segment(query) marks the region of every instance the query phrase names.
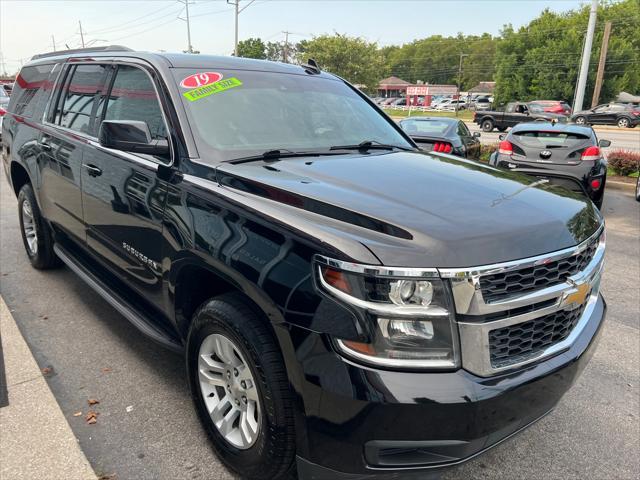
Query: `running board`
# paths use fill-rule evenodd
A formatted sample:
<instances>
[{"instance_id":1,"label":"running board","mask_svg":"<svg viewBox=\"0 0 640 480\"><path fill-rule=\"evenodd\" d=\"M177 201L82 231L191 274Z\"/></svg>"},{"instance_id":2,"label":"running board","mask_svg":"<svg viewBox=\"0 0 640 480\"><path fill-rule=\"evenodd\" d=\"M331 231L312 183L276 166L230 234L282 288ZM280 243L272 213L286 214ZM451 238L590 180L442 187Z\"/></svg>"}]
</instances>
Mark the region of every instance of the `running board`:
<instances>
[{"instance_id":1,"label":"running board","mask_svg":"<svg viewBox=\"0 0 640 480\"><path fill-rule=\"evenodd\" d=\"M61 245L57 243L54 246L54 250L57 256L75 273L83 280L104 299L126 318L142 333L166 348L179 353L183 353L183 346L155 327L150 319L136 309L120 295L110 287L103 282Z\"/></svg>"}]
</instances>

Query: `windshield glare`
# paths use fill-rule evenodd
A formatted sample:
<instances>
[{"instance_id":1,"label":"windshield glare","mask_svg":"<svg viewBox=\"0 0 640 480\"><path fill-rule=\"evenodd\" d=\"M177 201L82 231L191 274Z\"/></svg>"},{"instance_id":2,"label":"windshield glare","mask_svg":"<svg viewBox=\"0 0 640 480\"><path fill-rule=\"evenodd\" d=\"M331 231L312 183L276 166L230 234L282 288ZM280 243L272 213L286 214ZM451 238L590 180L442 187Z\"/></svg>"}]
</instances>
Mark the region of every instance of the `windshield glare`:
<instances>
[{"instance_id":1,"label":"windshield glare","mask_svg":"<svg viewBox=\"0 0 640 480\"><path fill-rule=\"evenodd\" d=\"M179 87L183 103L188 113L190 122L202 157L216 161L226 161L253 155L259 155L269 150L284 149L295 151L327 151L331 146L360 144L363 140L412 148L402 135L392 127L382 115L341 81L314 76L264 72L219 70L215 71L223 76L222 82L229 80L227 84L219 83L230 88L217 89L214 93L197 96L188 93L196 89ZM175 69L174 74L178 86L187 77L195 73L211 72L211 69L203 70Z\"/></svg>"}]
</instances>

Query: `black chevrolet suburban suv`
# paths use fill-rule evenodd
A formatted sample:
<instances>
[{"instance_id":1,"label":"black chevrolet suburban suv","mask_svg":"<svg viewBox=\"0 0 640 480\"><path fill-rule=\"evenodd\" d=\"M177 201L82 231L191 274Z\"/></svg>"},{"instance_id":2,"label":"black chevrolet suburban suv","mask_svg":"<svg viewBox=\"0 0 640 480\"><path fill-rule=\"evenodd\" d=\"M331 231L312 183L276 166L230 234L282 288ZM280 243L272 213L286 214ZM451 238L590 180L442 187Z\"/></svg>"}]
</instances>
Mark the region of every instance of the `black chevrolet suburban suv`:
<instances>
[{"instance_id":1,"label":"black chevrolet suburban suv","mask_svg":"<svg viewBox=\"0 0 640 480\"><path fill-rule=\"evenodd\" d=\"M423 151L359 90L311 62L301 66L227 57L141 53L118 47L37 55L19 73L3 127L2 163L18 200L18 215L27 254L34 268L45 269L64 263L152 340L183 353L195 407L220 459L244 478L420 478L471 458L515 434L551 411L591 358L607 306L599 292L605 246L604 219L590 201L574 193L530 177L440 153Z\"/></svg>"}]
</instances>

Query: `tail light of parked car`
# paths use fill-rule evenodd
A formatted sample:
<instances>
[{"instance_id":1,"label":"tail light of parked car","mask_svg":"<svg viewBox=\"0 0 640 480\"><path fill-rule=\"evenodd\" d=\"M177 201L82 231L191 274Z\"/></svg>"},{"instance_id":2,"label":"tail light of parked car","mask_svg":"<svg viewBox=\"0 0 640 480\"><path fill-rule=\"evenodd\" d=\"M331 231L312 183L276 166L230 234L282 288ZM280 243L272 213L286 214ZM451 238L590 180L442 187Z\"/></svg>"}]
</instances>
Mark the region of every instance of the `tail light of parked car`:
<instances>
[{"instance_id":1,"label":"tail light of parked car","mask_svg":"<svg viewBox=\"0 0 640 480\"><path fill-rule=\"evenodd\" d=\"M0 107L0 117L4 116L6 114L6 110Z\"/></svg>"},{"instance_id":2,"label":"tail light of parked car","mask_svg":"<svg viewBox=\"0 0 640 480\"><path fill-rule=\"evenodd\" d=\"M504 140L500 142L499 146L498 153L502 155L506 155L510 156L513 155L513 145L508 141Z\"/></svg>"},{"instance_id":3,"label":"tail light of parked car","mask_svg":"<svg viewBox=\"0 0 640 480\"><path fill-rule=\"evenodd\" d=\"M601 154L600 150L598 146L591 146L587 148L582 152L581 159L583 161L592 161L597 160L601 158Z\"/></svg>"},{"instance_id":4,"label":"tail light of parked car","mask_svg":"<svg viewBox=\"0 0 640 480\"><path fill-rule=\"evenodd\" d=\"M436 142L433 147L433 151L444 153L450 153L453 149L451 144L444 142Z\"/></svg>"}]
</instances>

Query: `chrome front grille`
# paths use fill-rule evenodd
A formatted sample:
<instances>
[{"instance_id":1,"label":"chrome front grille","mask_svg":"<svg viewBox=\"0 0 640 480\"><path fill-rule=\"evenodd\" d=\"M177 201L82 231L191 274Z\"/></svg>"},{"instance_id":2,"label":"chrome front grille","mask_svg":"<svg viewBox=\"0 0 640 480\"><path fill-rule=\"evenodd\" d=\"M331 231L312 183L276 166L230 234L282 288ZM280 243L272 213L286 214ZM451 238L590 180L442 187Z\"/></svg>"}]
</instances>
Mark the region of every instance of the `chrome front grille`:
<instances>
[{"instance_id":1,"label":"chrome front grille","mask_svg":"<svg viewBox=\"0 0 640 480\"><path fill-rule=\"evenodd\" d=\"M562 310L525 322L489 331L489 351L492 368L500 368L510 366L525 361L547 347L566 339L576 325L584 309L584 306L573 310Z\"/></svg>"},{"instance_id":2,"label":"chrome front grille","mask_svg":"<svg viewBox=\"0 0 640 480\"><path fill-rule=\"evenodd\" d=\"M583 270L592 259L597 247L597 241L593 240L586 249L566 258L556 261L511 271L482 276L480 280L480 285L485 302L491 302L503 299L513 295L526 293L541 289L549 286L563 283L571 276Z\"/></svg>"},{"instance_id":3,"label":"chrome front grille","mask_svg":"<svg viewBox=\"0 0 640 480\"><path fill-rule=\"evenodd\" d=\"M569 348L583 329L597 302L600 279L604 264L605 238L603 226L595 234L577 246L549 254L512 262L465 269L439 269L440 276L450 279L459 328L463 368L480 376L489 376L520 367L557 354Z\"/></svg>"}]
</instances>

